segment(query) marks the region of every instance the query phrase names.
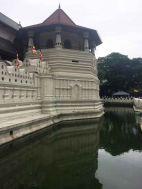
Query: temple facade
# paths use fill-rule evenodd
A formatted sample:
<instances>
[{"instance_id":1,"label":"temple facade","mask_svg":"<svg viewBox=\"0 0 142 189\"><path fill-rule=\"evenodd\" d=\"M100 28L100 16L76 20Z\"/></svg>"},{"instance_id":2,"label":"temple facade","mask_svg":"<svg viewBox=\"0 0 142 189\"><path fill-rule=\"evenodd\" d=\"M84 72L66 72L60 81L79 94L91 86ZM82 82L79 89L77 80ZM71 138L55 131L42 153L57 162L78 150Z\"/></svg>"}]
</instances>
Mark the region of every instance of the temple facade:
<instances>
[{"instance_id":1,"label":"temple facade","mask_svg":"<svg viewBox=\"0 0 142 189\"><path fill-rule=\"evenodd\" d=\"M99 80L97 76L97 68L95 54L96 47L101 44L101 40L96 30L91 29L76 25L60 7L50 16L43 23L22 28L19 29L15 38L15 46L21 60L17 69L15 60L8 62L1 60L0 79L0 105L1 103L0 115L2 122L3 128L10 126L11 130L9 131L5 130L6 141L1 137L0 143L2 143L11 140L15 137L17 138L53 124L62 121L77 119L100 118L103 114L103 107L99 95ZM33 46L37 50L33 54ZM13 123L8 122L12 117ZM42 52L42 60L40 58ZM23 127L19 127L22 123ZM14 136L15 130L16 128L16 133ZM0 130L0 136L1 134L1 128Z\"/></svg>"}]
</instances>

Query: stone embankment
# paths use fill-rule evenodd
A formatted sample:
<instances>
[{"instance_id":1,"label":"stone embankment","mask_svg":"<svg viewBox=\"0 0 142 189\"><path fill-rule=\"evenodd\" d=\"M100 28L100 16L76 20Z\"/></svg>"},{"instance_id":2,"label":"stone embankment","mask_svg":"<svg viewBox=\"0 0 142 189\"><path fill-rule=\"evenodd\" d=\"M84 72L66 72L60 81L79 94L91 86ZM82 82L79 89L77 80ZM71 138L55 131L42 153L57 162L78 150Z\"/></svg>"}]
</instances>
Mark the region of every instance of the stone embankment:
<instances>
[{"instance_id":1,"label":"stone embankment","mask_svg":"<svg viewBox=\"0 0 142 189\"><path fill-rule=\"evenodd\" d=\"M75 110L74 111L70 111L62 113L62 114L55 111L54 115L49 112L50 113L42 114L41 111L41 107L40 103L36 103L24 105L20 104L16 106L4 107L0 108L1 113L0 114L0 118L1 122L0 127L0 145L14 140L27 135L36 131L38 131L49 126L53 126L58 123L64 121L78 120L94 118L100 118L103 114L100 102L99 102L95 109L92 112L91 108L89 112L89 110L84 110L84 113L81 109L80 112L77 107L73 109Z\"/></svg>"}]
</instances>

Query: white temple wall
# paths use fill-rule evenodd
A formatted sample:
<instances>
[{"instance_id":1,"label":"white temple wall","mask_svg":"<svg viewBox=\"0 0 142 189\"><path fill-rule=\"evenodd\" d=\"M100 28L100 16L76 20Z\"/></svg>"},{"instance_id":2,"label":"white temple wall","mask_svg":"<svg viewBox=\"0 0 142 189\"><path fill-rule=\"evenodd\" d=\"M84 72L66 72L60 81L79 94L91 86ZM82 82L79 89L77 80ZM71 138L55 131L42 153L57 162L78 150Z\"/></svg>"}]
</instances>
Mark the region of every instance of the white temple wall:
<instances>
[{"instance_id":1,"label":"white temple wall","mask_svg":"<svg viewBox=\"0 0 142 189\"><path fill-rule=\"evenodd\" d=\"M0 118L2 122L2 127L10 128L3 132L3 128L0 131L0 144L4 143L38 130L59 122L62 121L81 119L98 118L103 115L103 108L102 103L99 97L99 79L98 81L94 56L90 53L72 50L56 49L43 50L44 61L40 63L38 58L36 60L31 51L27 53L27 57L18 70L13 62L6 65L6 63L0 61ZM9 132L12 131L12 136Z\"/></svg>"},{"instance_id":2,"label":"white temple wall","mask_svg":"<svg viewBox=\"0 0 142 189\"><path fill-rule=\"evenodd\" d=\"M12 65L11 66L7 66L6 63L1 61L0 64L0 104L8 104L19 103L30 102L35 101L40 98L38 87L39 78L32 73L27 72L24 68L16 68L16 66Z\"/></svg>"},{"instance_id":3,"label":"white temple wall","mask_svg":"<svg viewBox=\"0 0 142 189\"><path fill-rule=\"evenodd\" d=\"M99 81L97 75L95 60L94 56L90 53L83 52L79 51L63 49L50 49L43 52L44 61L40 62L38 58L32 55L30 50L27 54L29 58L25 58L25 60L20 67L21 68L16 68L13 63L11 66L7 66L4 62L0 62L0 104L5 104L36 103L41 102L41 106L42 112L48 112L49 109L56 114L56 105L60 107L60 111L62 111L62 106L64 106L71 111L74 111L75 108L82 108L84 102L87 103L87 101L100 101L99 94ZM64 104L56 104L56 100L61 102ZM94 105L90 103L89 106L93 109ZM36 56L37 57L39 56L39 51ZM76 103L72 105L71 102ZM77 103L81 103L80 105Z\"/></svg>"},{"instance_id":4,"label":"white temple wall","mask_svg":"<svg viewBox=\"0 0 142 189\"><path fill-rule=\"evenodd\" d=\"M12 85L14 86L10 86L2 85L4 86L0 86L0 104L8 104L26 102L30 102L37 101L38 99L38 97L37 88L31 87L26 87L16 86Z\"/></svg>"},{"instance_id":5,"label":"white temple wall","mask_svg":"<svg viewBox=\"0 0 142 189\"><path fill-rule=\"evenodd\" d=\"M54 80L55 86L55 95L56 99L60 100L63 99L81 99L99 99L99 96L96 94L99 92L94 82L95 81L91 81L75 80L70 80L66 78L62 79L56 79ZM74 91L77 94L75 95L74 96Z\"/></svg>"}]
</instances>

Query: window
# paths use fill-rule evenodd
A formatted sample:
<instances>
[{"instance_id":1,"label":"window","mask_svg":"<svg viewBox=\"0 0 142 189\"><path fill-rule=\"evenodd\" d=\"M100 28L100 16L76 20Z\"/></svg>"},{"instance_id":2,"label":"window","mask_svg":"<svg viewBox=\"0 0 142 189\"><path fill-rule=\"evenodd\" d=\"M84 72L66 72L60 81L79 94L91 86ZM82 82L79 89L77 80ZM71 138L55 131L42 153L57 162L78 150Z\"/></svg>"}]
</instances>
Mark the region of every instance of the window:
<instances>
[{"instance_id":1,"label":"window","mask_svg":"<svg viewBox=\"0 0 142 189\"><path fill-rule=\"evenodd\" d=\"M9 134L11 135L9 136L13 136L13 130L10 130Z\"/></svg>"},{"instance_id":2,"label":"window","mask_svg":"<svg viewBox=\"0 0 142 189\"><path fill-rule=\"evenodd\" d=\"M74 62L78 63L80 61L76 60L72 60L72 62Z\"/></svg>"}]
</instances>

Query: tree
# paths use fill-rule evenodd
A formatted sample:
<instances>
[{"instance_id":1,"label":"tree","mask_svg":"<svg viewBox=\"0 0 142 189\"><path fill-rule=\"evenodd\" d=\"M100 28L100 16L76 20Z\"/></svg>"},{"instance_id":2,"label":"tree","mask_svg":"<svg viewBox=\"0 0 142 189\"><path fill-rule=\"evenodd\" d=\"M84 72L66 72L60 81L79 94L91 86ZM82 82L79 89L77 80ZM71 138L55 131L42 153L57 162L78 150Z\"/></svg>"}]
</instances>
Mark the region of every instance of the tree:
<instances>
[{"instance_id":1,"label":"tree","mask_svg":"<svg viewBox=\"0 0 142 189\"><path fill-rule=\"evenodd\" d=\"M111 96L113 93L118 91L121 90L125 91L131 94L132 95L141 95L142 93L142 58L139 58L129 59L128 56L120 54L121 53L111 53L110 55L98 59L98 76L100 80L100 88L101 96Z\"/></svg>"}]
</instances>

